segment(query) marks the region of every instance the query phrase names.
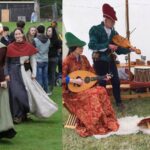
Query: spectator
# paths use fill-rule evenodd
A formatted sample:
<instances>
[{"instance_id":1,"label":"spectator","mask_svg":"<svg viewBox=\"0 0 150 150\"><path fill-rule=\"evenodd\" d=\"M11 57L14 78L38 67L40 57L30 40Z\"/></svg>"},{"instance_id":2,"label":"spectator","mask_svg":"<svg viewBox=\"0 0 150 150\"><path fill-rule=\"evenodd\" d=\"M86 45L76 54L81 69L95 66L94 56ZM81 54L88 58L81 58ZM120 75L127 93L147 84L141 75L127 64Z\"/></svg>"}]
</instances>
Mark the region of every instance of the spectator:
<instances>
[{"instance_id":1,"label":"spectator","mask_svg":"<svg viewBox=\"0 0 150 150\"><path fill-rule=\"evenodd\" d=\"M37 15L35 11L33 11L31 15L31 23L37 22Z\"/></svg>"},{"instance_id":2,"label":"spectator","mask_svg":"<svg viewBox=\"0 0 150 150\"><path fill-rule=\"evenodd\" d=\"M34 38L34 44L35 46L38 50L38 52L36 56L37 64L37 80L46 92L47 94L48 92L48 55L50 44L50 40L44 35L45 31L45 27L43 25L39 25L37 28L37 36L38 37Z\"/></svg>"},{"instance_id":3,"label":"spectator","mask_svg":"<svg viewBox=\"0 0 150 150\"><path fill-rule=\"evenodd\" d=\"M3 26L0 22L0 38L1 40L3 30Z\"/></svg>"},{"instance_id":4,"label":"spectator","mask_svg":"<svg viewBox=\"0 0 150 150\"><path fill-rule=\"evenodd\" d=\"M25 22L21 20L16 23L16 27L21 29L24 30L25 24ZM10 33L10 41L11 43L15 41L14 35L14 31ZM24 36L24 38L25 38L25 37Z\"/></svg>"},{"instance_id":5,"label":"spectator","mask_svg":"<svg viewBox=\"0 0 150 150\"><path fill-rule=\"evenodd\" d=\"M5 27L4 25L3 30L1 41L3 44L7 46L10 42L9 29L6 25Z\"/></svg>"},{"instance_id":6,"label":"spectator","mask_svg":"<svg viewBox=\"0 0 150 150\"><path fill-rule=\"evenodd\" d=\"M36 36L37 35L37 31L36 27L32 26L33 27L30 27L26 35L26 39L29 43L33 44L33 40Z\"/></svg>"},{"instance_id":7,"label":"spectator","mask_svg":"<svg viewBox=\"0 0 150 150\"><path fill-rule=\"evenodd\" d=\"M58 23L56 21L52 21L51 24L52 27L55 28L55 29L57 33L58 39L60 40L61 46L61 51L59 52L58 63L58 70L59 74L62 74L62 37L61 33L58 32Z\"/></svg>"},{"instance_id":8,"label":"spectator","mask_svg":"<svg viewBox=\"0 0 150 150\"><path fill-rule=\"evenodd\" d=\"M51 43L49 49L48 58L49 56L48 71L49 78L50 90L50 94L52 94L53 89L55 85L56 69L58 62L59 56L61 52L62 43L61 42L58 38L57 33L54 27L50 26L49 26L46 31L46 34L48 38L49 38Z\"/></svg>"}]
</instances>

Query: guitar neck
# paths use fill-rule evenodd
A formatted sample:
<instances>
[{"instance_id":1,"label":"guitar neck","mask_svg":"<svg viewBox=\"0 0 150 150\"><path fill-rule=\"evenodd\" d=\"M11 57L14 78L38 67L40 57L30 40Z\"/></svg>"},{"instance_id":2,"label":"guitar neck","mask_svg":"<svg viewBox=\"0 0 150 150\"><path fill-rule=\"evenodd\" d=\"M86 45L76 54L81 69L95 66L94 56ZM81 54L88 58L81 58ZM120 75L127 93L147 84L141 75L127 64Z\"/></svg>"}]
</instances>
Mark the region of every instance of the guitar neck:
<instances>
[{"instance_id":1,"label":"guitar neck","mask_svg":"<svg viewBox=\"0 0 150 150\"><path fill-rule=\"evenodd\" d=\"M98 76L94 77L91 77L91 81L99 80L103 80L106 76Z\"/></svg>"},{"instance_id":2,"label":"guitar neck","mask_svg":"<svg viewBox=\"0 0 150 150\"><path fill-rule=\"evenodd\" d=\"M96 76L94 77L86 77L84 80L85 83L87 83L91 81L102 80L107 76Z\"/></svg>"}]
</instances>

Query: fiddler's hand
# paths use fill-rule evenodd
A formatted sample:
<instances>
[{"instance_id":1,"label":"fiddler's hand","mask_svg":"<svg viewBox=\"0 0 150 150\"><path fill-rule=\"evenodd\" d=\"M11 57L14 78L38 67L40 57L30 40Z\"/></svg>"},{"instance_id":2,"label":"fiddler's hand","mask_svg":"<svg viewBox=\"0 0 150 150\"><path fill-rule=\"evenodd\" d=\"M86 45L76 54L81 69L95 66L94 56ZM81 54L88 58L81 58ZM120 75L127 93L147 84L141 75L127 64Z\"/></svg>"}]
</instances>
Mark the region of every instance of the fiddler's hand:
<instances>
[{"instance_id":1,"label":"fiddler's hand","mask_svg":"<svg viewBox=\"0 0 150 150\"><path fill-rule=\"evenodd\" d=\"M136 48L137 47L130 47L130 51L133 52L135 52L137 54L141 54L141 50Z\"/></svg>"},{"instance_id":2,"label":"fiddler's hand","mask_svg":"<svg viewBox=\"0 0 150 150\"><path fill-rule=\"evenodd\" d=\"M109 44L108 48L109 46L109 50L110 48L112 51L116 51L118 48L119 47L113 44Z\"/></svg>"},{"instance_id":3,"label":"fiddler's hand","mask_svg":"<svg viewBox=\"0 0 150 150\"><path fill-rule=\"evenodd\" d=\"M2 81L4 82L0 82L0 87L5 88L7 88L7 81Z\"/></svg>"},{"instance_id":4,"label":"fiddler's hand","mask_svg":"<svg viewBox=\"0 0 150 150\"><path fill-rule=\"evenodd\" d=\"M104 80L108 81L112 78L112 74L106 74L105 79Z\"/></svg>"},{"instance_id":5,"label":"fiddler's hand","mask_svg":"<svg viewBox=\"0 0 150 150\"><path fill-rule=\"evenodd\" d=\"M70 83L74 83L80 85L81 85L85 82L81 79L80 78L76 79L70 79Z\"/></svg>"}]
</instances>

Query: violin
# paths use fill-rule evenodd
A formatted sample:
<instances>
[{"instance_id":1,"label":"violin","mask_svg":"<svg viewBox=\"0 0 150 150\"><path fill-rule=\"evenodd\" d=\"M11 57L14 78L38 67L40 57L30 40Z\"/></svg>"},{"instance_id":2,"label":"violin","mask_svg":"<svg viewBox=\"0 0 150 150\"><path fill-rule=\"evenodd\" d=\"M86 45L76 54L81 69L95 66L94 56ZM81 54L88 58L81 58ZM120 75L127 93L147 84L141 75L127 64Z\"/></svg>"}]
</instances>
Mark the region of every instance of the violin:
<instances>
[{"instance_id":1,"label":"violin","mask_svg":"<svg viewBox=\"0 0 150 150\"><path fill-rule=\"evenodd\" d=\"M129 48L133 50L136 54L141 54L141 50L136 48L131 45L129 40L128 39L123 37L120 35L117 35L113 36L112 40L114 44L116 44L118 46L125 48Z\"/></svg>"}]
</instances>

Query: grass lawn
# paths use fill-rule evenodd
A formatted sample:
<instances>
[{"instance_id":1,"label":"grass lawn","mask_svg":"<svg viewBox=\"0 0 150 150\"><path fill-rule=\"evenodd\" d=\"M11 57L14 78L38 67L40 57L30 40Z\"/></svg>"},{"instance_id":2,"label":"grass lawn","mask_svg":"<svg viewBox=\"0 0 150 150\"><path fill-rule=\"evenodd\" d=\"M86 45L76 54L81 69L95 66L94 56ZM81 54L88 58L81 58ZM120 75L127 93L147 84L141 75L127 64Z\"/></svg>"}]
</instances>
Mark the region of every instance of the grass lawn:
<instances>
[{"instance_id":1,"label":"grass lawn","mask_svg":"<svg viewBox=\"0 0 150 150\"><path fill-rule=\"evenodd\" d=\"M62 122L61 118L62 114L61 110L62 106L61 97L61 89L60 87L56 87L54 91L52 96L50 97L58 104L59 108L58 112L56 112L53 116L48 119L44 120L39 119L32 116L31 115L32 120L23 123L15 126L17 133L16 137L11 140L4 140L0 141L0 150L61 150L62 148Z\"/></svg>"},{"instance_id":2,"label":"grass lawn","mask_svg":"<svg viewBox=\"0 0 150 150\"><path fill-rule=\"evenodd\" d=\"M63 150L150 150L150 136L145 134L140 133L136 134L126 135L122 136L118 136L114 135L107 138L101 139L96 139L93 137L91 137L83 138L76 134L75 130L65 128L64 130L63 128ZM126 106L125 116L132 116L136 115L141 116L150 116L150 98L139 100L129 100L124 102ZM68 116L68 112L63 107L63 122L64 124ZM117 115L118 118L123 117L122 113L119 112L116 108L114 104L113 105L116 111Z\"/></svg>"}]
</instances>

